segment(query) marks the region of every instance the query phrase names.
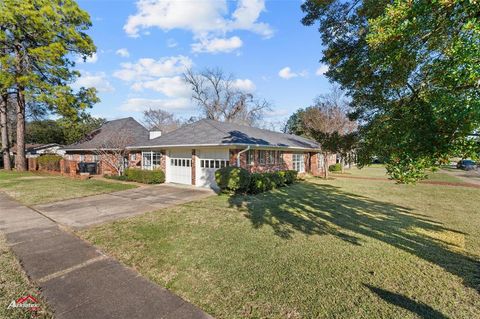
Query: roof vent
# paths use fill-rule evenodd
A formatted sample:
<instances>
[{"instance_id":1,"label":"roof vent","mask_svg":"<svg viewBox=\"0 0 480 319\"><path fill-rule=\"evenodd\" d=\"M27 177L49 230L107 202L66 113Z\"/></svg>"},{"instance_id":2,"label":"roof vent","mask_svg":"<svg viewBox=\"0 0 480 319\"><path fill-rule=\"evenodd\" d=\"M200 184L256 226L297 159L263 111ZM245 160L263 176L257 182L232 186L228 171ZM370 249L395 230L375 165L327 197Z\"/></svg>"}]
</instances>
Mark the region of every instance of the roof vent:
<instances>
[{"instance_id":1,"label":"roof vent","mask_svg":"<svg viewBox=\"0 0 480 319\"><path fill-rule=\"evenodd\" d=\"M161 131L150 131L149 134L149 139L151 140L161 136Z\"/></svg>"}]
</instances>

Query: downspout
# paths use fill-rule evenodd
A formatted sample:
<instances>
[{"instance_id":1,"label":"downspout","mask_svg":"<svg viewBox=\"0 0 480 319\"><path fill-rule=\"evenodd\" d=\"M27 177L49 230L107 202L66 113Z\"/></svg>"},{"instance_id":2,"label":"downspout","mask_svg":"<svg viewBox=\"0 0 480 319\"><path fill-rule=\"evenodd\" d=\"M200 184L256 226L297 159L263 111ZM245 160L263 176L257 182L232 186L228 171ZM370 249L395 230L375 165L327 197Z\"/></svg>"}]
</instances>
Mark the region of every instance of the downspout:
<instances>
[{"instance_id":1,"label":"downspout","mask_svg":"<svg viewBox=\"0 0 480 319\"><path fill-rule=\"evenodd\" d=\"M250 146L247 146L247 148L241 151L237 154L237 167L240 167L240 155L245 152L249 150L250 150Z\"/></svg>"}]
</instances>

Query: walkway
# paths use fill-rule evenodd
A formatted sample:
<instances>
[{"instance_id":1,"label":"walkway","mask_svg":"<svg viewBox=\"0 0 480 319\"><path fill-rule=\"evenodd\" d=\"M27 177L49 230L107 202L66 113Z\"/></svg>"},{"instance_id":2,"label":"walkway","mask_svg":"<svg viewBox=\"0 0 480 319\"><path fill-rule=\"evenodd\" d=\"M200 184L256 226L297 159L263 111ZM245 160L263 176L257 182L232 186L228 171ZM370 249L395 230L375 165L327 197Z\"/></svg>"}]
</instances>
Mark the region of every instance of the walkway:
<instances>
[{"instance_id":1,"label":"walkway","mask_svg":"<svg viewBox=\"0 0 480 319\"><path fill-rule=\"evenodd\" d=\"M0 191L0 230L6 234L7 241L29 277L36 286L40 288L43 296L54 311L56 319L96 318L140 318L212 318L198 308L163 288L149 281L131 269L124 266L66 230L62 230L56 223L32 209L21 205Z\"/></svg>"}]
</instances>

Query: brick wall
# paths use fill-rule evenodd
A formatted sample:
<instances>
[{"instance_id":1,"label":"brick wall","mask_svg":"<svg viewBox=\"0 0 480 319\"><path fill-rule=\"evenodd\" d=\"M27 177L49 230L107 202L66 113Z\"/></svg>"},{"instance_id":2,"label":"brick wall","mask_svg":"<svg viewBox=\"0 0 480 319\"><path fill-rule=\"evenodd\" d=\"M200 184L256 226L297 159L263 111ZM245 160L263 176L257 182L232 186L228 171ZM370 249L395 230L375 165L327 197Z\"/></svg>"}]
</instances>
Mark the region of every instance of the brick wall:
<instances>
[{"instance_id":1,"label":"brick wall","mask_svg":"<svg viewBox=\"0 0 480 319\"><path fill-rule=\"evenodd\" d=\"M265 172L278 170L293 169L293 154L300 152L287 151L283 151L282 160L280 163L270 164L260 164L258 157L259 150L250 150L254 152L254 160L253 165L247 164L247 152L240 154L240 166L251 172ZM304 156L305 171L316 176L321 176L323 173L323 169L318 167L318 162L319 158L317 152L303 152ZM242 149L230 149L230 166L236 166L238 154ZM329 155L329 165L336 163L336 155Z\"/></svg>"}]
</instances>

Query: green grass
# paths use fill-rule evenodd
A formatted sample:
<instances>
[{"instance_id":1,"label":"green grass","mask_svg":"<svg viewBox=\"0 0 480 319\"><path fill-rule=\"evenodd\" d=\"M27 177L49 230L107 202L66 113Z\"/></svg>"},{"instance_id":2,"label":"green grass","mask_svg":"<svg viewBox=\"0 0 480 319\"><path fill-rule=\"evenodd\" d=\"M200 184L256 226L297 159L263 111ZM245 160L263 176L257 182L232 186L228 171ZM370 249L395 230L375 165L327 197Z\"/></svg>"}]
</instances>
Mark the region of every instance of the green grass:
<instances>
[{"instance_id":1,"label":"green grass","mask_svg":"<svg viewBox=\"0 0 480 319\"><path fill-rule=\"evenodd\" d=\"M78 233L83 237L159 284L166 287L218 318L480 318L480 213L478 209L479 189L422 184L414 185L398 185L388 181L371 181L339 178L334 180L315 179L256 196L236 197L219 196L104 225Z\"/></svg>"},{"instance_id":2,"label":"green grass","mask_svg":"<svg viewBox=\"0 0 480 319\"><path fill-rule=\"evenodd\" d=\"M3 236L0 234L0 314L0 318L32 318L32 313L24 309L16 308L7 309L9 305L13 300L30 295L38 299L40 304L40 310L37 312L38 318L52 318L52 315L45 302L40 297L39 293L28 280L20 265L7 245Z\"/></svg>"},{"instance_id":3,"label":"green grass","mask_svg":"<svg viewBox=\"0 0 480 319\"><path fill-rule=\"evenodd\" d=\"M348 175L358 177L388 178L385 167L383 165L375 164L370 166L367 166L361 169L354 167L345 170L345 174ZM448 174L439 170L435 172L430 172L428 175L427 181L436 181L454 183L465 183L462 179Z\"/></svg>"},{"instance_id":4,"label":"green grass","mask_svg":"<svg viewBox=\"0 0 480 319\"><path fill-rule=\"evenodd\" d=\"M54 175L25 172L21 173L10 171L0 170L0 190L5 192L9 195L26 205L30 205L51 202L67 199L124 190L137 187L121 183L92 180L87 180L83 181L78 179Z\"/></svg>"}]
</instances>

